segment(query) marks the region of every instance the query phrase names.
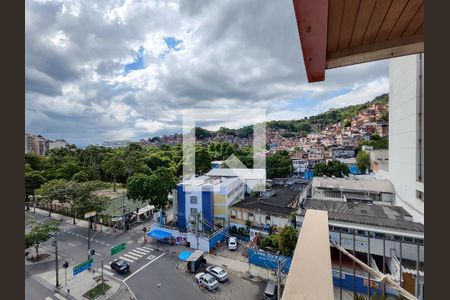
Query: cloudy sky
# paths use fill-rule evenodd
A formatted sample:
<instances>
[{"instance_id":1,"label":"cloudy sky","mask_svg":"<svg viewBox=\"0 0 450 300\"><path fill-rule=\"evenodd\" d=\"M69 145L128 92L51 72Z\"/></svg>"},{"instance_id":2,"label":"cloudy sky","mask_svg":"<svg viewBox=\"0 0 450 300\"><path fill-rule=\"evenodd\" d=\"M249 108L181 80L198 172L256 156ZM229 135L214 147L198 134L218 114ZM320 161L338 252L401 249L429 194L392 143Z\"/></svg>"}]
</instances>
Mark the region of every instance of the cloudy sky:
<instances>
[{"instance_id":1,"label":"cloudy sky","mask_svg":"<svg viewBox=\"0 0 450 300\"><path fill-rule=\"evenodd\" d=\"M94 1L26 0L26 46L25 119L27 132L41 134L50 139L63 138L80 146L100 144L105 140L137 139L180 132L181 113L183 109L212 109L216 110L253 108L266 109L268 119L297 119L323 112L332 107L339 107L368 101L388 90L388 61L382 61L327 71L325 82L307 84L292 1L286 0L149 1L108 0ZM233 123L237 126L248 123L248 116L242 116L242 124ZM231 124L216 122L214 126Z\"/></svg>"}]
</instances>

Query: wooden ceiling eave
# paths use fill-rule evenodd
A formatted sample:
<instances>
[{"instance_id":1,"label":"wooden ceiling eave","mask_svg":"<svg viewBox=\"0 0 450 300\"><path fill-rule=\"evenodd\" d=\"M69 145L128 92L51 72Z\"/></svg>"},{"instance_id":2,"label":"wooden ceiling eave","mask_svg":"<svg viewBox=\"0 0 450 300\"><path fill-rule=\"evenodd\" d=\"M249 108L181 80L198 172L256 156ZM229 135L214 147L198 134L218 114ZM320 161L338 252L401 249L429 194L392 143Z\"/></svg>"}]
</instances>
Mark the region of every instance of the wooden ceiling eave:
<instances>
[{"instance_id":1,"label":"wooden ceiling eave","mask_svg":"<svg viewBox=\"0 0 450 300\"><path fill-rule=\"evenodd\" d=\"M294 7L308 82L324 81L325 77L325 70L362 63L424 52L424 0L293 0Z\"/></svg>"}]
</instances>

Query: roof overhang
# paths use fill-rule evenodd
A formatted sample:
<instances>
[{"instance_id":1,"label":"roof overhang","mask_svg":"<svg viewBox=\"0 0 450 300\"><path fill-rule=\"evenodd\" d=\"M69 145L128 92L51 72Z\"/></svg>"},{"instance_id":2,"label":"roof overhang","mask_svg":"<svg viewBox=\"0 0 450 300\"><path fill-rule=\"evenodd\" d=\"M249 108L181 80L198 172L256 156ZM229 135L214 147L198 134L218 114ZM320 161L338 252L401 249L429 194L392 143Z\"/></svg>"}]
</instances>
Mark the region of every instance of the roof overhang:
<instances>
[{"instance_id":1,"label":"roof overhang","mask_svg":"<svg viewBox=\"0 0 450 300\"><path fill-rule=\"evenodd\" d=\"M308 82L324 81L325 77L325 70L367 62L396 57L424 52L424 0L293 0L294 7Z\"/></svg>"}]
</instances>

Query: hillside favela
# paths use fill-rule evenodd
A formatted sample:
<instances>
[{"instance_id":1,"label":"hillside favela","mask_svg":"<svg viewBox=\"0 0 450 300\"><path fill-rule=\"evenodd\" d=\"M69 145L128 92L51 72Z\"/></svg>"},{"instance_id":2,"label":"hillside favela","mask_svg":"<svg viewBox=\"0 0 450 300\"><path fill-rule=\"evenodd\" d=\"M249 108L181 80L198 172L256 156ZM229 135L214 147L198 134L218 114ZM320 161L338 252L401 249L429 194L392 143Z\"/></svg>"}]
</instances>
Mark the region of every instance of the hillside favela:
<instances>
[{"instance_id":1,"label":"hillside favela","mask_svg":"<svg viewBox=\"0 0 450 300\"><path fill-rule=\"evenodd\" d=\"M102 3L27 0L26 92L25 173L25 300L77 299L198 299L356 300L425 299L424 178L424 1L306 1L218 1L214 5L195 1L106 1Z\"/></svg>"}]
</instances>

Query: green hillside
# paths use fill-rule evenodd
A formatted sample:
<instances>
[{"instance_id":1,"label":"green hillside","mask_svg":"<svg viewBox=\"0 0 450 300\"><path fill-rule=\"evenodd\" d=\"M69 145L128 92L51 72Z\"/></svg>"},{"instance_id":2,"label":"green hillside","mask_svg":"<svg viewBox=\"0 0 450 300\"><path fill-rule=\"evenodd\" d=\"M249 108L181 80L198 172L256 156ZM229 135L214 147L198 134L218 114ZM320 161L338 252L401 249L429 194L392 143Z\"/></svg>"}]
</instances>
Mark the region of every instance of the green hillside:
<instances>
[{"instance_id":1,"label":"green hillside","mask_svg":"<svg viewBox=\"0 0 450 300\"><path fill-rule=\"evenodd\" d=\"M309 133L320 130L331 124L349 121L352 117L357 115L358 113L376 103L384 104L388 104L388 94L383 94L365 103L337 109L331 109L325 112L315 116L307 117L297 120L288 120L270 121L266 123L267 128L276 129L284 129L288 131L287 133L283 134L285 137L304 136ZM196 128L196 134L197 138L202 139L208 137L227 134L242 137L250 137L253 133L252 125L237 129L221 128L217 131L213 132L200 128Z\"/></svg>"}]
</instances>

